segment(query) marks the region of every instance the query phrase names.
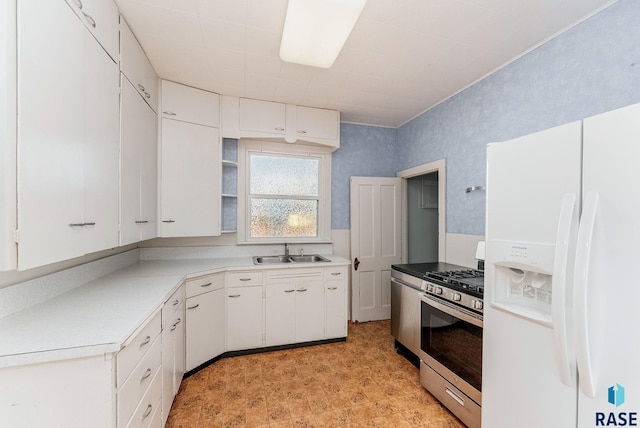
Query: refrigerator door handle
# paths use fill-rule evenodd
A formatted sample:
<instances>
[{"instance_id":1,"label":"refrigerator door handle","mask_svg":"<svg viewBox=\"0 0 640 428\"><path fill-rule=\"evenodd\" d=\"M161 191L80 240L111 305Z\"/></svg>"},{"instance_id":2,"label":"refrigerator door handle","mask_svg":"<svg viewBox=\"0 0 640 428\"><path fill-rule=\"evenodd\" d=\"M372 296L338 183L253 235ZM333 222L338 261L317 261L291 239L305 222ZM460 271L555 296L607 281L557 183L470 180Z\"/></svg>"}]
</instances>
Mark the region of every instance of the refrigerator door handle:
<instances>
[{"instance_id":1,"label":"refrigerator door handle","mask_svg":"<svg viewBox=\"0 0 640 428\"><path fill-rule=\"evenodd\" d=\"M575 386L575 366L574 359L570 352L568 337L567 300L567 273L569 266L569 259L571 252L573 226L577 223L576 210L576 194L565 194L562 202L557 231L552 282L552 294L553 298L552 313L553 331L556 361L559 369L561 381L568 386Z\"/></svg>"},{"instance_id":2,"label":"refrigerator door handle","mask_svg":"<svg viewBox=\"0 0 640 428\"><path fill-rule=\"evenodd\" d=\"M575 270L574 275L575 281L574 294L577 360L578 370L580 374L580 388L585 395L593 398L597 395L590 351L588 313L589 269L595 223L599 199L599 194L594 192L588 192L585 196L577 242Z\"/></svg>"}]
</instances>

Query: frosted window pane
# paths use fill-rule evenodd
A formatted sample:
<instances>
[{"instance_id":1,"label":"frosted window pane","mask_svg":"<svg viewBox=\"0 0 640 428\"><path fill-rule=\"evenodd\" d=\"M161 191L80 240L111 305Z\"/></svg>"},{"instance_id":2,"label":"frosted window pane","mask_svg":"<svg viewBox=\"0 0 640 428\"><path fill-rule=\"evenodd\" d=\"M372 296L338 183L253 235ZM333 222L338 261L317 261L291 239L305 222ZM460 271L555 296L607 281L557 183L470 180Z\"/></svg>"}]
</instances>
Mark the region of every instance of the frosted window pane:
<instances>
[{"instance_id":1,"label":"frosted window pane","mask_svg":"<svg viewBox=\"0 0 640 428\"><path fill-rule=\"evenodd\" d=\"M252 154L250 158L250 194L303 196L318 196L319 159L315 159Z\"/></svg>"},{"instance_id":2,"label":"frosted window pane","mask_svg":"<svg viewBox=\"0 0 640 428\"><path fill-rule=\"evenodd\" d=\"M313 237L317 236L318 200L267 199L251 198L251 223L250 225L252 237Z\"/></svg>"}]
</instances>

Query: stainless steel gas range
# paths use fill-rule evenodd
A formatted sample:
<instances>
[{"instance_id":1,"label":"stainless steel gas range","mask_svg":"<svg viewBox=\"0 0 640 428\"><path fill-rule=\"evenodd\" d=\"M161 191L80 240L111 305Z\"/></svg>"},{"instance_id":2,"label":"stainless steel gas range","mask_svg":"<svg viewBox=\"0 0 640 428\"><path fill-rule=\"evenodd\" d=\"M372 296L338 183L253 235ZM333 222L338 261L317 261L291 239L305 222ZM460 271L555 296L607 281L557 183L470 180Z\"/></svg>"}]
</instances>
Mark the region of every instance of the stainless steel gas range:
<instances>
[{"instance_id":1,"label":"stainless steel gas range","mask_svg":"<svg viewBox=\"0 0 640 428\"><path fill-rule=\"evenodd\" d=\"M480 427L481 397L483 305L484 277L483 271L445 264L394 265L392 273L392 332L397 341L402 335L414 338L413 346L402 344L420 357L420 377L422 385L444 404L469 427ZM397 300L399 285L412 290L419 298L419 302L414 304L404 301L410 305L409 311L419 311L411 317L404 316L404 320L411 318L419 322L417 328L411 329L394 321L394 294ZM411 335L407 335L407 331L411 331ZM396 308L396 314L400 311Z\"/></svg>"}]
</instances>

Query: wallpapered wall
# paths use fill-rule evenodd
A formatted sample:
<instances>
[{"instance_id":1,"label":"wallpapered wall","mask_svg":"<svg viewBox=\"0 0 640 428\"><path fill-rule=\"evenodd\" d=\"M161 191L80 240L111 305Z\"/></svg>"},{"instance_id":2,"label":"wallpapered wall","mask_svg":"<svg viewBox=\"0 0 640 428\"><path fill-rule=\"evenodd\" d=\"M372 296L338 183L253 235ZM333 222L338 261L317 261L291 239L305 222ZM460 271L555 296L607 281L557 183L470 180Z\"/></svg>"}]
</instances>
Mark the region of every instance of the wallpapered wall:
<instances>
[{"instance_id":1,"label":"wallpapered wall","mask_svg":"<svg viewBox=\"0 0 640 428\"><path fill-rule=\"evenodd\" d=\"M335 152L333 160L333 229L349 229L348 177L352 175L393 176L397 171L445 158L447 171L447 233L484 234L485 210L485 192L464 193L468 186L484 185L486 170L485 144L510 139L631 104L640 101L640 2L636 0L622 0L564 33L437 106L396 130L354 125L342 125L341 148Z\"/></svg>"}]
</instances>

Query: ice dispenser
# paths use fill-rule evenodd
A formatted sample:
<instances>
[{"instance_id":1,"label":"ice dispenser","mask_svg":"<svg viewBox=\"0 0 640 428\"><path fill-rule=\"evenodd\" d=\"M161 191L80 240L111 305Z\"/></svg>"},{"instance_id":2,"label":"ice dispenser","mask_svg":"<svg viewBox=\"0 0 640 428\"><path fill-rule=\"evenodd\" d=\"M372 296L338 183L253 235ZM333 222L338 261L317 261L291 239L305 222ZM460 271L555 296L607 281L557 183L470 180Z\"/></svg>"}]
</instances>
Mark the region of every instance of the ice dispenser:
<instances>
[{"instance_id":1,"label":"ice dispenser","mask_svg":"<svg viewBox=\"0 0 640 428\"><path fill-rule=\"evenodd\" d=\"M490 304L498 308L546 325L551 326L552 316L552 286L555 246L551 244L492 240L491 245L493 264L495 271L493 287L493 300Z\"/></svg>"}]
</instances>

